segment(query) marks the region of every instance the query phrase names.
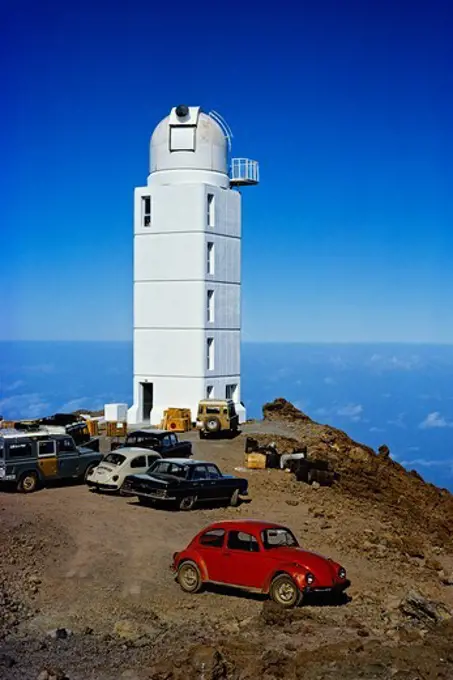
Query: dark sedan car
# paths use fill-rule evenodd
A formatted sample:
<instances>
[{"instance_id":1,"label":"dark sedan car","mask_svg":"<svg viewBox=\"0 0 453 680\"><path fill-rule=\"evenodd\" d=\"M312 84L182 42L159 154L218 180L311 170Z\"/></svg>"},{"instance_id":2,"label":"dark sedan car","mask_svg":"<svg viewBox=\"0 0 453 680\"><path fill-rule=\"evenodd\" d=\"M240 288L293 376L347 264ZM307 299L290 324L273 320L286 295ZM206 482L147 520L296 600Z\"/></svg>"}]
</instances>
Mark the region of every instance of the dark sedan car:
<instances>
[{"instance_id":1,"label":"dark sedan car","mask_svg":"<svg viewBox=\"0 0 453 680\"><path fill-rule=\"evenodd\" d=\"M133 447L146 448L157 452L164 458L174 457L185 458L192 456L192 443L186 440L180 441L176 433L163 430L150 428L138 430L128 433L124 444L112 442L111 449L113 451L123 446L128 448Z\"/></svg>"},{"instance_id":2,"label":"dark sedan car","mask_svg":"<svg viewBox=\"0 0 453 680\"><path fill-rule=\"evenodd\" d=\"M183 510L191 510L195 504L212 501L225 501L234 506L238 504L242 495L247 495L248 485L248 480L228 475L224 475L215 464L203 461L172 458L158 461L151 466L147 473L127 476L121 490L121 495L137 496L140 503L165 502L176 506Z\"/></svg>"}]
</instances>

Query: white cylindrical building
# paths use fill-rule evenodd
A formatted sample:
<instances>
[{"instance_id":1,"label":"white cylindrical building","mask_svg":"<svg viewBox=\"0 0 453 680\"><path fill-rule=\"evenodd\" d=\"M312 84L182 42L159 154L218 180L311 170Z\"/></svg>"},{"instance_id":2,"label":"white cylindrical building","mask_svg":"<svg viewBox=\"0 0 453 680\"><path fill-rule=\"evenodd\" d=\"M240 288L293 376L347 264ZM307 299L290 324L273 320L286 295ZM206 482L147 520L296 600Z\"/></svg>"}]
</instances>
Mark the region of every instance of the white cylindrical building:
<instances>
[{"instance_id":1,"label":"white cylindrical building","mask_svg":"<svg viewBox=\"0 0 453 680\"><path fill-rule=\"evenodd\" d=\"M129 424L159 424L165 409L172 407L190 408L195 420L199 400L206 398L232 398L237 405L242 421L246 414L240 406L241 260L241 195L234 187L258 183L258 166L253 160L233 159L230 172L228 153L229 138L219 115L203 113L200 108L181 106L172 109L170 114L157 125L151 138L150 169L147 186L135 189L134 222L134 372L133 385L134 403L128 413Z\"/></svg>"}]
</instances>

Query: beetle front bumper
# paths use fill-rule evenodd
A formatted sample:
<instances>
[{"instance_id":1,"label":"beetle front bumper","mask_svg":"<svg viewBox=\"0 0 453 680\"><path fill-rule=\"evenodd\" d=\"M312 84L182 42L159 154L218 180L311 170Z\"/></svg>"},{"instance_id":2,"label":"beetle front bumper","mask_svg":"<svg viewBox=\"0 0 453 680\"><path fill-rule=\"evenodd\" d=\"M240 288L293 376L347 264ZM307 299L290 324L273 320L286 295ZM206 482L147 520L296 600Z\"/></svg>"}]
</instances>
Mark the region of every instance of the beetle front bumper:
<instances>
[{"instance_id":1,"label":"beetle front bumper","mask_svg":"<svg viewBox=\"0 0 453 680\"><path fill-rule=\"evenodd\" d=\"M324 593L339 594L343 592L351 585L351 581L349 579L345 579L330 586L323 587L313 586L307 586L303 588L303 592L307 594L314 593Z\"/></svg>"}]
</instances>

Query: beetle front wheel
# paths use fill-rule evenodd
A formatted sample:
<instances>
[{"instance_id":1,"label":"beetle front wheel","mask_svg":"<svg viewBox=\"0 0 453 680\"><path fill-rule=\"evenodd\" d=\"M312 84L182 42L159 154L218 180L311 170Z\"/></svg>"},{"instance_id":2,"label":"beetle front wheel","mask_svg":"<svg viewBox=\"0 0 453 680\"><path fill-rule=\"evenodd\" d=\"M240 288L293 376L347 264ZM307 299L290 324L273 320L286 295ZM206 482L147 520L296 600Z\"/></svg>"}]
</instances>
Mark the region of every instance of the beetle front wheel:
<instances>
[{"instance_id":1,"label":"beetle front wheel","mask_svg":"<svg viewBox=\"0 0 453 680\"><path fill-rule=\"evenodd\" d=\"M278 576L272 581L269 594L272 600L279 605L286 608L291 608L297 606L302 601L302 594L293 579L288 575L283 574Z\"/></svg>"},{"instance_id":2,"label":"beetle front wheel","mask_svg":"<svg viewBox=\"0 0 453 680\"><path fill-rule=\"evenodd\" d=\"M200 572L196 564L191 561L186 561L181 564L178 569L177 579L179 584L183 591L190 593L197 593L202 589L203 585Z\"/></svg>"}]
</instances>

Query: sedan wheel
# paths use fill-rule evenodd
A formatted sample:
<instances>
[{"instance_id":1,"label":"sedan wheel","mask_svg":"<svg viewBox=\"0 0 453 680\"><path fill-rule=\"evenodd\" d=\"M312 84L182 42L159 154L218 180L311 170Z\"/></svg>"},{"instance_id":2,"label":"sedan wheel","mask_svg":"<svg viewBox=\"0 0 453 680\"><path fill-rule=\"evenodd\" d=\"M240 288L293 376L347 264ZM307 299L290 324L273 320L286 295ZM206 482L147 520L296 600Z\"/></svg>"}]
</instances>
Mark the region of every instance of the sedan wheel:
<instances>
[{"instance_id":1,"label":"sedan wheel","mask_svg":"<svg viewBox=\"0 0 453 680\"><path fill-rule=\"evenodd\" d=\"M186 496L181 499L179 503L179 509L185 511L191 511L195 504L197 499L196 496Z\"/></svg>"},{"instance_id":2,"label":"sedan wheel","mask_svg":"<svg viewBox=\"0 0 453 680\"><path fill-rule=\"evenodd\" d=\"M270 589L270 595L271 599L282 607L289 608L297 606L302 601L302 594L297 586L291 577L283 574L284 575L277 576L272 582Z\"/></svg>"},{"instance_id":3,"label":"sedan wheel","mask_svg":"<svg viewBox=\"0 0 453 680\"><path fill-rule=\"evenodd\" d=\"M239 489L236 489L232 495L230 501L230 505L234 507L238 506L239 502Z\"/></svg>"},{"instance_id":4,"label":"sedan wheel","mask_svg":"<svg viewBox=\"0 0 453 680\"><path fill-rule=\"evenodd\" d=\"M197 566L194 562L188 561L180 564L178 571L177 579L182 590L189 593L195 593L200 591L203 585L203 584L199 570Z\"/></svg>"}]
</instances>

